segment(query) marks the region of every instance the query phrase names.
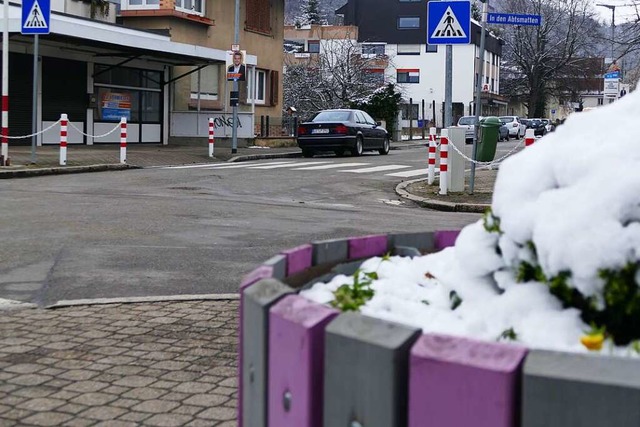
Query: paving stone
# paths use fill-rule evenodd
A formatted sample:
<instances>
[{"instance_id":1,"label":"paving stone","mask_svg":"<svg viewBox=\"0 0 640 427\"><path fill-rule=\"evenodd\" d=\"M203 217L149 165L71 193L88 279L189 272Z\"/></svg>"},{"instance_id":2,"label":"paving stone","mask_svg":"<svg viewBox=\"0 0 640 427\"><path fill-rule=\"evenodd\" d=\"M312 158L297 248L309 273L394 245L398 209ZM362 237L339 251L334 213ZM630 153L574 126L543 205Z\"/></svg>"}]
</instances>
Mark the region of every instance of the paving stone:
<instances>
[{"instance_id":1,"label":"paving stone","mask_svg":"<svg viewBox=\"0 0 640 427\"><path fill-rule=\"evenodd\" d=\"M102 390L102 392L111 394L120 395L132 389L129 387L125 387L112 385Z\"/></svg>"},{"instance_id":2,"label":"paving stone","mask_svg":"<svg viewBox=\"0 0 640 427\"><path fill-rule=\"evenodd\" d=\"M60 363L56 363L56 368L67 369L71 370L74 369L82 369L92 365L92 362L88 361L78 360L64 360L62 361L57 361Z\"/></svg>"},{"instance_id":3,"label":"paving stone","mask_svg":"<svg viewBox=\"0 0 640 427\"><path fill-rule=\"evenodd\" d=\"M41 384L51 380L53 377L47 375L33 374L27 374L23 375L19 375L7 380L10 383L19 385L24 386L33 386Z\"/></svg>"},{"instance_id":4,"label":"paving stone","mask_svg":"<svg viewBox=\"0 0 640 427\"><path fill-rule=\"evenodd\" d=\"M236 421L226 421L216 425L216 427L237 427L237 425L238 425Z\"/></svg>"},{"instance_id":5,"label":"paving stone","mask_svg":"<svg viewBox=\"0 0 640 427\"><path fill-rule=\"evenodd\" d=\"M135 388L125 393L121 396L129 399L146 400L158 399L163 396L167 395L168 391L156 388ZM172 398L168 400L173 400Z\"/></svg>"},{"instance_id":6,"label":"paving stone","mask_svg":"<svg viewBox=\"0 0 640 427\"><path fill-rule=\"evenodd\" d=\"M0 384L0 393L9 393L18 388L19 386L12 384Z\"/></svg>"},{"instance_id":7,"label":"paving stone","mask_svg":"<svg viewBox=\"0 0 640 427\"><path fill-rule=\"evenodd\" d=\"M72 416L69 414L60 413L56 412L41 412L30 416L24 419L24 423L39 426L57 426L64 425L68 421L72 419Z\"/></svg>"},{"instance_id":8,"label":"paving stone","mask_svg":"<svg viewBox=\"0 0 640 427\"><path fill-rule=\"evenodd\" d=\"M237 381L237 377L231 377L224 380L217 384L220 386L228 387L237 389L238 386Z\"/></svg>"},{"instance_id":9,"label":"paving stone","mask_svg":"<svg viewBox=\"0 0 640 427\"><path fill-rule=\"evenodd\" d=\"M210 407L220 405L224 403L229 400L229 397L223 395L209 394L199 394L190 397L182 402L185 404L206 407Z\"/></svg>"},{"instance_id":10,"label":"paving stone","mask_svg":"<svg viewBox=\"0 0 640 427\"><path fill-rule=\"evenodd\" d=\"M110 347L99 347L94 350L95 353L103 355L116 356L126 352L129 349L125 348L118 347L114 347L108 346Z\"/></svg>"},{"instance_id":11,"label":"paving stone","mask_svg":"<svg viewBox=\"0 0 640 427\"><path fill-rule=\"evenodd\" d=\"M21 408L33 411L51 411L67 403L63 400L47 398L36 398L34 399L30 399L22 402L17 406Z\"/></svg>"},{"instance_id":12,"label":"paving stone","mask_svg":"<svg viewBox=\"0 0 640 427\"><path fill-rule=\"evenodd\" d=\"M197 419L195 419L184 425L186 426L184 427L210 427L213 425L211 420Z\"/></svg>"},{"instance_id":13,"label":"paving stone","mask_svg":"<svg viewBox=\"0 0 640 427\"><path fill-rule=\"evenodd\" d=\"M1 413L6 412L10 410L11 408L12 407L8 406L0 404L0 414L3 414Z\"/></svg>"},{"instance_id":14,"label":"paving stone","mask_svg":"<svg viewBox=\"0 0 640 427\"><path fill-rule=\"evenodd\" d=\"M62 388L73 382L71 381L64 380L58 379L54 379L44 384L46 386L58 389Z\"/></svg>"},{"instance_id":15,"label":"paving stone","mask_svg":"<svg viewBox=\"0 0 640 427\"><path fill-rule=\"evenodd\" d=\"M65 422L65 427L87 427L91 426L95 424L95 420L88 419L84 418L75 418L73 419Z\"/></svg>"},{"instance_id":16,"label":"paving stone","mask_svg":"<svg viewBox=\"0 0 640 427\"><path fill-rule=\"evenodd\" d=\"M79 395L80 394L76 392L72 392L64 390L60 390L48 396L48 397L58 399L65 400L69 400Z\"/></svg>"},{"instance_id":17,"label":"paving stone","mask_svg":"<svg viewBox=\"0 0 640 427\"><path fill-rule=\"evenodd\" d=\"M188 415L174 414L163 414L161 415L155 415L148 419L144 421L144 425L154 426L161 427L180 427L194 418Z\"/></svg>"},{"instance_id":18,"label":"paving stone","mask_svg":"<svg viewBox=\"0 0 640 427\"><path fill-rule=\"evenodd\" d=\"M82 369L74 369L58 374L56 378L74 381L80 381L89 380L99 374L94 371Z\"/></svg>"},{"instance_id":19,"label":"paving stone","mask_svg":"<svg viewBox=\"0 0 640 427\"><path fill-rule=\"evenodd\" d=\"M219 407L214 408L210 408L205 410L197 415L198 418L210 419L215 420L220 420L222 421L235 419L237 411L233 408Z\"/></svg>"},{"instance_id":20,"label":"paving stone","mask_svg":"<svg viewBox=\"0 0 640 427\"><path fill-rule=\"evenodd\" d=\"M202 382L194 382L185 382L177 385L174 389L176 392L189 393L193 394L194 393L205 393L215 387L215 385Z\"/></svg>"},{"instance_id":21,"label":"paving stone","mask_svg":"<svg viewBox=\"0 0 640 427\"><path fill-rule=\"evenodd\" d=\"M178 414L182 414L194 416L195 415L203 410L203 407L199 406L188 405L182 404L174 409L172 412Z\"/></svg>"},{"instance_id":22,"label":"paving stone","mask_svg":"<svg viewBox=\"0 0 640 427\"><path fill-rule=\"evenodd\" d=\"M45 375L57 376L61 374L66 371L64 369L60 369L48 367L46 367L41 371L39 372L40 374Z\"/></svg>"},{"instance_id":23,"label":"paving stone","mask_svg":"<svg viewBox=\"0 0 640 427\"><path fill-rule=\"evenodd\" d=\"M131 376L126 376L114 382L113 384L118 386L133 387L143 387L147 386L155 381L155 379L151 377L142 376L134 375L129 375Z\"/></svg>"},{"instance_id":24,"label":"paving stone","mask_svg":"<svg viewBox=\"0 0 640 427\"><path fill-rule=\"evenodd\" d=\"M177 371L173 371L166 374L161 377L161 379L171 381L182 382L189 381L193 381L197 379L200 375L196 372Z\"/></svg>"},{"instance_id":25,"label":"paving stone","mask_svg":"<svg viewBox=\"0 0 640 427\"><path fill-rule=\"evenodd\" d=\"M66 386L64 390L75 391L82 393L96 392L101 390L109 386L109 384L103 382L93 381L80 381L78 382L74 382Z\"/></svg>"},{"instance_id":26,"label":"paving stone","mask_svg":"<svg viewBox=\"0 0 640 427\"><path fill-rule=\"evenodd\" d=\"M87 407L88 406L71 403L69 403L57 408L57 412L61 412L73 414L77 414L87 409Z\"/></svg>"},{"instance_id":27,"label":"paving stone","mask_svg":"<svg viewBox=\"0 0 640 427\"><path fill-rule=\"evenodd\" d=\"M32 374L41 371L46 368L45 366L38 364L27 363L12 365L2 369L6 372L22 374Z\"/></svg>"},{"instance_id":28,"label":"paving stone","mask_svg":"<svg viewBox=\"0 0 640 427\"><path fill-rule=\"evenodd\" d=\"M27 417L33 414L33 412L31 411L26 410L17 408L14 408L2 414L2 417L0 417L0 420L8 419L9 420L23 420ZM16 423L9 424L8 422L8 426Z\"/></svg>"},{"instance_id":29,"label":"paving stone","mask_svg":"<svg viewBox=\"0 0 640 427\"><path fill-rule=\"evenodd\" d=\"M94 420L100 420L104 421L114 419L126 413L127 413L127 409L108 406L102 406L100 407L94 407L90 408L83 412L79 414L81 417L88 418Z\"/></svg>"},{"instance_id":30,"label":"paving stone","mask_svg":"<svg viewBox=\"0 0 640 427\"><path fill-rule=\"evenodd\" d=\"M124 366L115 366L109 369L105 372L109 374L124 375L135 375L146 369L144 367L136 366L126 365Z\"/></svg>"},{"instance_id":31,"label":"paving stone","mask_svg":"<svg viewBox=\"0 0 640 427\"><path fill-rule=\"evenodd\" d=\"M28 398L32 398L47 397L54 393L57 389L45 386L30 386L28 387L24 387L16 389L12 394L16 396L19 396Z\"/></svg>"},{"instance_id":32,"label":"paving stone","mask_svg":"<svg viewBox=\"0 0 640 427\"><path fill-rule=\"evenodd\" d=\"M111 402L111 406L127 408L129 408L140 403L140 401L135 399L121 398Z\"/></svg>"},{"instance_id":33,"label":"paving stone","mask_svg":"<svg viewBox=\"0 0 640 427\"><path fill-rule=\"evenodd\" d=\"M99 422L96 424L94 424L94 427L136 427L139 425L137 422L131 421L110 420L108 421L103 421Z\"/></svg>"},{"instance_id":34,"label":"paving stone","mask_svg":"<svg viewBox=\"0 0 640 427\"><path fill-rule=\"evenodd\" d=\"M214 389L210 392L217 394L221 394L224 395L229 396L237 390L232 388L226 387L218 387Z\"/></svg>"},{"instance_id":35,"label":"paving stone","mask_svg":"<svg viewBox=\"0 0 640 427\"><path fill-rule=\"evenodd\" d=\"M71 402L78 404L90 406L100 406L105 405L117 399L118 397L114 395L101 392L90 392L81 394L71 400Z\"/></svg>"},{"instance_id":36,"label":"paving stone","mask_svg":"<svg viewBox=\"0 0 640 427\"><path fill-rule=\"evenodd\" d=\"M179 403L171 401L154 399L142 402L139 404L131 408L136 411L155 413L166 413L179 406Z\"/></svg>"}]
</instances>

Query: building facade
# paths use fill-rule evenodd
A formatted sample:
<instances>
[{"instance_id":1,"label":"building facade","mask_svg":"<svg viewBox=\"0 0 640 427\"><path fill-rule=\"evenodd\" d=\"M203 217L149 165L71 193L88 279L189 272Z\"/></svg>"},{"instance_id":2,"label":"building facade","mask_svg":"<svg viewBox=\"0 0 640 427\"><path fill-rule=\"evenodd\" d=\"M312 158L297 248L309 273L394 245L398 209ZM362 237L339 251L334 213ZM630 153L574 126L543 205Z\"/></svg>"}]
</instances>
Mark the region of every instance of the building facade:
<instances>
[{"instance_id":1,"label":"building facade","mask_svg":"<svg viewBox=\"0 0 640 427\"><path fill-rule=\"evenodd\" d=\"M39 36L38 94L36 104L38 130L47 129L59 119L62 113L68 114L70 122L68 139L70 144L119 143L119 132L108 133L124 116L128 122L128 143L169 143L173 137L207 137L209 116L215 119L217 137L231 136L232 118L229 97L232 85L226 78L226 68L230 62L234 33L235 0L123 0L120 5L97 1L51 0L50 34ZM246 81L239 83L240 95L238 123L238 137L244 140L254 137L255 113L281 111L282 86L281 79L284 0L240 0L239 45L247 71ZM33 36L21 35L21 9L19 4L11 4L9 16L10 43L9 132L11 136L30 135L32 127ZM58 129L53 128L38 137L38 144L59 143ZM30 140L11 140L12 144L29 144Z\"/></svg>"}]
</instances>

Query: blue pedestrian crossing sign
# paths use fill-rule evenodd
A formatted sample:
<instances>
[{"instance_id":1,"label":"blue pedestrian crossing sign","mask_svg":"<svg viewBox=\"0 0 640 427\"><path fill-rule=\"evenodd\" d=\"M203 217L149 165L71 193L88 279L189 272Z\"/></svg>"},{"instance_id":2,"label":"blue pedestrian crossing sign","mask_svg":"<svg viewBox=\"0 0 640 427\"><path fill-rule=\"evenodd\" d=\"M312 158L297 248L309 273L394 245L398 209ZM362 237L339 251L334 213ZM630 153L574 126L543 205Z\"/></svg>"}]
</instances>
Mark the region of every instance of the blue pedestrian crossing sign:
<instances>
[{"instance_id":1,"label":"blue pedestrian crossing sign","mask_svg":"<svg viewBox=\"0 0 640 427\"><path fill-rule=\"evenodd\" d=\"M50 0L22 0L22 5L21 34L50 34Z\"/></svg>"},{"instance_id":2,"label":"blue pedestrian crossing sign","mask_svg":"<svg viewBox=\"0 0 640 427\"><path fill-rule=\"evenodd\" d=\"M427 6L427 44L434 45L469 44L471 39L470 35L471 19L471 1L428 1Z\"/></svg>"}]
</instances>

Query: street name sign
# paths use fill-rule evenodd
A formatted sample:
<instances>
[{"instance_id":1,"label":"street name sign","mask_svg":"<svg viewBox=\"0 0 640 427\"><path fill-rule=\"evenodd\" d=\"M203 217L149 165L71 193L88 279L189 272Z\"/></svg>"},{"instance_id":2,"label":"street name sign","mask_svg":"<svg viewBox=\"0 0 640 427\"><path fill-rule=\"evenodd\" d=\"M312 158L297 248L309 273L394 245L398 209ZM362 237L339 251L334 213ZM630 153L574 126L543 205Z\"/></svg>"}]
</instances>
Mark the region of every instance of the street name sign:
<instances>
[{"instance_id":1,"label":"street name sign","mask_svg":"<svg viewBox=\"0 0 640 427\"><path fill-rule=\"evenodd\" d=\"M21 34L50 34L50 0L23 0L22 5Z\"/></svg>"},{"instance_id":2,"label":"street name sign","mask_svg":"<svg viewBox=\"0 0 640 427\"><path fill-rule=\"evenodd\" d=\"M470 1L429 1L427 4L427 44L436 45L469 44L471 39L471 5Z\"/></svg>"},{"instance_id":3,"label":"street name sign","mask_svg":"<svg viewBox=\"0 0 640 427\"><path fill-rule=\"evenodd\" d=\"M517 14L495 13L487 13L487 23L492 24L500 24L534 26L540 26L542 21L541 15Z\"/></svg>"}]
</instances>

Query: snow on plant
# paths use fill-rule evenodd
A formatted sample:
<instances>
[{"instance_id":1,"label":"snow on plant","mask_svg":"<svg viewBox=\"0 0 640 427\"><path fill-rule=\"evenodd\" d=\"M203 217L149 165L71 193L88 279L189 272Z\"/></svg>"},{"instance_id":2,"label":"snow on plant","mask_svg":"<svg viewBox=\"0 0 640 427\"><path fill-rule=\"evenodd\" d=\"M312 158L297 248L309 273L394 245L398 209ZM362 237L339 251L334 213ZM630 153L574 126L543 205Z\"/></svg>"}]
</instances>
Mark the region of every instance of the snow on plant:
<instances>
[{"instance_id":1,"label":"snow on plant","mask_svg":"<svg viewBox=\"0 0 640 427\"><path fill-rule=\"evenodd\" d=\"M640 140L628 126L640 117L640 92L635 92L608 106L572 115L556 130L502 163L496 181L491 209L479 221L462 229L454 247L437 253L413 258L391 257L388 263L379 264L378 279L369 284L375 295L359 308L361 313L422 327L424 331L476 337L481 339L518 341L531 347L575 351L601 351L605 353L637 356L640 351ZM318 284L301 294L319 302L329 303L338 284L352 283L348 278L339 276L327 284ZM370 271L380 258L363 262L362 271ZM460 299L452 304L453 294Z\"/></svg>"}]
</instances>

